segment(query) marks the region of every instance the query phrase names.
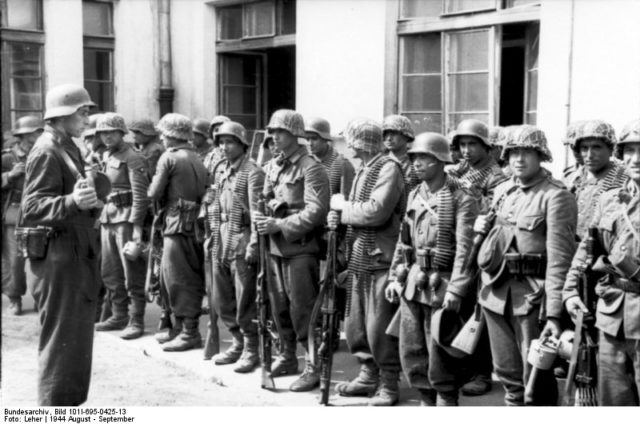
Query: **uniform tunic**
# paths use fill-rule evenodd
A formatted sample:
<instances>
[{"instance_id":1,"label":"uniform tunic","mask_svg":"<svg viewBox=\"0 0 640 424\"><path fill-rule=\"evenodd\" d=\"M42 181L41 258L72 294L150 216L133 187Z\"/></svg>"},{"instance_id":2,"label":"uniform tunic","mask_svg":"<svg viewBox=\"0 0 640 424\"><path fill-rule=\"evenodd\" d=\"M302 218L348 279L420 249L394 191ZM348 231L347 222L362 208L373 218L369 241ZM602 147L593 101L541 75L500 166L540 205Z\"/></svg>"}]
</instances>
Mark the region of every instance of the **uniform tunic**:
<instances>
[{"instance_id":1,"label":"uniform tunic","mask_svg":"<svg viewBox=\"0 0 640 424\"><path fill-rule=\"evenodd\" d=\"M480 213L486 213L491 205L494 194L496 188L508 178L497 163L491 157L486 163L477 168L470 167L468 163L464 162L449 170L450 174L469 186L478 190L482 196Z\"/></svg>"},{"instance_id":2,"label":"uniform tunic","mask_svg":"<svg viewBox=\"0 0 640 424\"><path fill-rule=\"evenodd\" d=\"M156 171L158 161L160 157L165 150L164 146L160 142L152 141L147 144L143 146L139 147L138 151L146 159L150 178L152 178Z\"/></svg>"},{"instance_id":3,"label":"uniform tunic","mask_svg":"<svg viewBox=\"0 0 640 424\"><path fill-rule=\"evenodd\" d=\"M25 226L35 226L40 225L53 227L56 233L49 241L45 259L27 259L27 278L34 290L34 294L38 307L41 329L39 344L39 377L38 392L39 404L44 406L65 405L78 405L86 401L90 380L96 301L99 288L96 238L94 231L97 210L82 211L78 209L72 197L73 188L76 182L75 176L62 159L60 149L66 151L76 166L79 173L83 175L84 165L81 153L70 137L66 136L47 126L32 150L27 161L23 203Z\"/></svg>"},{"instance_id":4,"label":"uniform tunic","mask_svg":"<svg viewBox=\"0 0 640 424\"><path fill-rule=\"evenodd\" d=\"M520 405L524 403L524 390L531 368L526 359L531 341L539 336L538 319L548 317L560 319L562 311L562 288L575 248L575 232L577 217L577 207L574 198L562 183L553 178L543 168L530 182L524 185L514 176L496 189L493 204L497 206L495 223L479 250L478 263L482 271L482 286L479 296L479 302L484 308L496 373L506 391L505 400L508 405ZM540 275L519 276L508 273L504 256L508 251L523 254L543 254L547 262ZM553 393L549 392L549 402L554 402ZM544 377L540 377L554 381L551 375ZM555 383L550 383L550 389L555 388Z\"/></svg>"},{"instance_id":5,"label":"uniform tunic","mask_svg":"<svg viewBox=\"0 0 640 424\"><path fill-rule=\"evenodd\" d=\"M131 301L133 313L142 314L144 310L145 298L144 290L146 267L146 258L142 254L135 262L125 258L123 251L124 245L132 239L133 225L143 226L150 202L147 193L149 184L147 164L142 155L134 151L130 145L123 142L113 151L108 151L105 155L105 173L112 184L112 191L101 214L101 271L102 279L109 292L113 310L121 315L127 313L127 305ZM121 204L112 199L120 194L129 197L131 201Z\"/></svg>"},{"instance_id":6,"label":"uniform tunic","mask_svg":"<svg viewBox=\"0 0 640 424\"><path fill-rule=\"evenodd\" d=\"M596 312L596 326L600 331L598 381L600 405L638 405L638 394L640 390L640 188L630 180L625 187L611 190L603 193L594 211L594 217L591 224L597 227L600 246L604 249L604 256L592 268L608 278L600 278L595 290L598 297ZM579 295L580 281L581 277L579 267L585 261L587 254L585 240L579 246L568 274L563 293L563 300Z\"/></svg>"},{"instance_id":7,"label":"uniform tunic","mask_svg":"<svg viewBox=\"0 0 640 424\"><path fill-rule=\"evenodd\" d=\"M176 317L183 318L197 318L201 312L201 304L204 293L203 247L196 241L195 232L196 220L201 200L205 193L207 172L204 165L191 146L184 144L169 149L160 157L156 172L150 185L148 193L153 200L158 201L165 210L163 225L163 241L162 276L167 288L170 306Z\"/></svg>"}]
</instances>

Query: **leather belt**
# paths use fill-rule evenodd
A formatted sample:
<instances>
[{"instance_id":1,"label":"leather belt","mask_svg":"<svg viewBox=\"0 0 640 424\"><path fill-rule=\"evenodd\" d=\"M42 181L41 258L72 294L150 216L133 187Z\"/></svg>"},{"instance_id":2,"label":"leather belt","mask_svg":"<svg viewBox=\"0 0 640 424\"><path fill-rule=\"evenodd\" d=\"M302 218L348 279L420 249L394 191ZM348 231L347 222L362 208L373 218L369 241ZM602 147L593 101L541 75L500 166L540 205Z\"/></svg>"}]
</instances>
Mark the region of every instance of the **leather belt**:
<instances>
[{"instance_id":1,"label":"leather belt","mask_svg":"<svg viewBox=\"0 0 640 424\"><path fill-rule=\"evenodd\" d=\"M118 207L123 207L132 205L133 201L132 191L129 190L114 192L108 195L106 199L107 203L112 203Z\"/></svg>"},{"instance_id":2,"label":"leather belt","mask_svg":"<svg viewBox=\"0 0 640 424\"><path fill-rule=\"evenodd\" d=\"M505 258L506 266L510 274L524 276L544 277L546 270L546 258L544 254L530 254L508 253L504 256Z\"/></svg>"}]
</instances>

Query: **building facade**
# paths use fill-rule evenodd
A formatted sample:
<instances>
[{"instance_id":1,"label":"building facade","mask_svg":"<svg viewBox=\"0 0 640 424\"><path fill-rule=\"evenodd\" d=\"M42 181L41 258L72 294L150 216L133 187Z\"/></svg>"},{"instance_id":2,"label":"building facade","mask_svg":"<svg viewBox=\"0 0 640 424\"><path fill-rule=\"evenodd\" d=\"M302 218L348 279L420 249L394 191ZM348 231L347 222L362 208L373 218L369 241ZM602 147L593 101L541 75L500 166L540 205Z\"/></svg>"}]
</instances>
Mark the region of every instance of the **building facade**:
<instances>
[{"instance_id":1,"label":"building facade","mask_svg":"<svg viewBox=\"0 0 640 424\"><path fill-rule=\"evenodd\" d=\"M337 134L352 117L363 116L378 119L389 113L400 113L410 117L418 131L427 130L445 133L466 117L480 118L490 125L536 124L546 131L555 159L551 169L557 174L571 160L560 140L568 121L597 118L609 121L619 130L626 121L640 116L640 2L631 0L127 0L2 0L2 128L5 133L16 119L25 114L43 114L45 90L62 82L84 83L100 110L115 110L131 120L146 117L157 119L169 109L196 118L224 114L252 129L263 129L272 111L284 107L329 119Z\"/></svg>"}]
</instances>

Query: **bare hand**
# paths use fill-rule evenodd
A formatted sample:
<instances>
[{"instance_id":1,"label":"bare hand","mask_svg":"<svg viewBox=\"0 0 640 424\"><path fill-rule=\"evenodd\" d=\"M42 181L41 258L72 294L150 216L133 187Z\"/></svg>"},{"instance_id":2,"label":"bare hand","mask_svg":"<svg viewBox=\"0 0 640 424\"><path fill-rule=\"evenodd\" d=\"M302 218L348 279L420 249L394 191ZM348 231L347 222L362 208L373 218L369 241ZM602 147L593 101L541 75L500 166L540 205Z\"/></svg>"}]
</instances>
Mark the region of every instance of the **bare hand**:
<instances>
[{"instance_id":1,"label":"bare hand","mask_svg":"<svg viewBox=\"0 0 640 424\"><path fill-rule=\"evenodd\" d=\"M337 211L341 211L344 209L344 205L347 203L345 199L343 194L337 193L332 196L330 200L330 209Z\"/></svg>"},{"instance_id":2,"label":"bare hand","mask_svg":"<svg viewBox=\"0 0 640 424\"><path fill-rule=\"evenodd\" d=\"M479 215L476 220L473 228L476 233L483 234L487 234L491 227L489 220L487 219L487 215Z\"/></svg>"},{"instance_id":3,"label":"bare hand","mask_svg":"<svg viewBox=\"0 0 640 424\"><path fill-rule=\"evenodd\" d=\"M79 179L76 183L73 190L72 195L74 201L79 210L85 210L92 209L98 207L98 199L94 188L87 185L87 181L83 179Z\"/></svg>"},{"instance_id":4,"label":"bare hand","mask_svg":"<svg viewBox=\"0 0 640 424\"><path fill-rule=\"evenodd\" d=\"M560 337L561 331L559 320L555 318L548 318L545 326L541 333L540 338L547 338L552 336L556 339Z\"/></svg>"},{"instance_id":5,"label":"bare hand","mask_svg":"<svg viewBox=\"0 0 640 424\"><path fill-rule=\"evenodd\" d=\"M139 243L142 241L142 226L138 225L133 225L132 241Z\"/></svg>"},{"instance_id":6,"label":"bare hand","mask_svg":"<svg viewBox=\"0 0 640 424\"><path fill-rule=\"evenodd\" d=\"M442 307L446 310L454 311L458 314L461 306L461 300L460 296L450 292L446 292L444 298Z\"/></svg>"},{"instance_id":7,"label":"bare hand","mask_svg":"<svg viewBox=\"0 0 640 424\"><path fill-rule=\"evenodd\" d=\"M248 265L255 265L258 261L258 256L256 250L252 248L247 248L245 255L245 261L246 261Z\"/></svg>"},{"instance_id":8,"label":"bare hand","mask_svg":"<svg viewBox=\"0 0 640 424\"><path fill-rule=\"evenodd\" d=\"M275 218L262 215L255 214L254 217L255 222L257 231L260 235L274 234L281 231Z\"/></svg>"},{"instance_id":9,"label":"bare hand","mask_svg":"<svg viewBox=\"0 0 640 424\"><path fill-rule=\"evenodd\" d=\"M391 281L385 289L385 298L391 303L395 304L399 303L399 301L402 291L403 287L399 282L395 281Z\"/></svg>"},{"instance_id":10,"label":"bare hand","mask_svg":"<svg viewBox=\"0 0 640 424\"><path fill-rule=\"evenodd\" d=\"M335 229L340 223L340 215L337 211L331 210L328 215L327 218L328 227L331 229Z\"/></svg>"},{"instance_id":11,"label":"bare hand","mask_svg":"<svg viewBox=\"0 0 640 424\"><path fill-rule=\"evenodd\" d=\"M582 310L585 314L589 312L587 307L582 301L579 296L575 296L568 298L565 302L565 307L567 311L571 317L574 322L574 324L577 319L577 311Z\"/></svg>"},{"instance_id":12,"label":"bare hand","mask_svg":"<svg viewBox=\"0 0 640 424\"><path fill-rule=\"evenodd\" d=\"M16 162L13 166L13 167L9 172L9 179L15 179L24 174L25 172L25 166L24 162Z\"/></svg>"}]
</instances>

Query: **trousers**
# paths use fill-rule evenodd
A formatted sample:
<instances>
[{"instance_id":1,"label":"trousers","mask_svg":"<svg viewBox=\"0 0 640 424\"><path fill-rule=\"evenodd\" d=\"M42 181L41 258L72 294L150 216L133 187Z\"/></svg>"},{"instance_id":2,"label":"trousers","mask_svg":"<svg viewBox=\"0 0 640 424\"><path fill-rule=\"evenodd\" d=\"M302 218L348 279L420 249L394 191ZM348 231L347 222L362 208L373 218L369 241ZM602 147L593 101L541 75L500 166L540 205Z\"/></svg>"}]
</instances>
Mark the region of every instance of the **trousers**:
<instances>
[{"instance_id":1,"label":"trousers","mask_svg":"<svg viewBox=\"0 0 640 424\"><path fill-rule=\"evenodd\" d=\"M621 337L615 337L600 331L599 336L598 371L599 405L606 406L639 406L640 382L640 340L628 339Z\"/></svg>"},{"instance_id":2,"label":"trousers","mask_svg":"<svg viewBox=\"0 0 640 424\"><path fill-rule=\"evenodd\" d=\"M26 286L25 261L20 252L18 252L15 233L15 225L4 224L2 227L2 293L11 298L18 298L22 296L26 293Z\"/></svg>"},{"instance_id":3,"label":"trousers","mask_svg":"<svg viewBox=\"0 0 640 424\"><path fill-rule=\"evenodd\" d=\"M257 336L257 327L254 321L257 315L256 306L256 266L249 266L242 256L222 263L214 262L213 287L208 288L211 290L214 306L218 315L226 326L232 333L240 330L243 335L250 337Z\"/></svg>"},{"instance_id":4,"label":"trousers","mask_svg":"<svg viewBox=\"0 0 640 424\"><path fill-rule=\"evenodd\" d=\"M181 318L198 318L201 313L201 306L205 291L204 282L203 251L202 246L197 241L194 235L173 234L164 236L163 241L162 266L162 277L168 294L170 307L175 316Z\"/></svg>"}]
</instances>

